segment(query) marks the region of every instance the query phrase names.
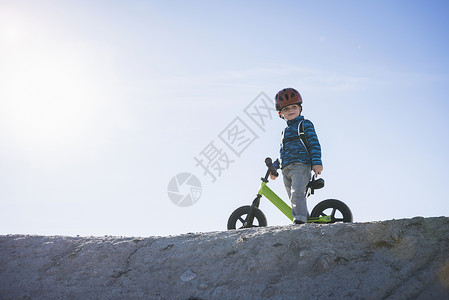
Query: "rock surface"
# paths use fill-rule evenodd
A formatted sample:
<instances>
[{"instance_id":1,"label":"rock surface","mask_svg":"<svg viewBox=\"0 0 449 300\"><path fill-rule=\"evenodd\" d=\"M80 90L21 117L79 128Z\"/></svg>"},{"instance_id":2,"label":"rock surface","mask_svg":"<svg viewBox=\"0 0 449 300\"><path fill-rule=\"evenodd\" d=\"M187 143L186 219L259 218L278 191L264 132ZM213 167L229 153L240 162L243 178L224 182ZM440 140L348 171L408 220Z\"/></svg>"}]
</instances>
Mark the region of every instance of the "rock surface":
<instances>
[{"instance_id":1,"label":"rock surface","mask_svg":"<svg viewBox=\"0 0 449 300\"><path fill-rule=\"evenodd\" d=\"M14 235L0 236L0 299L232 299L319 299L323 298L346 299L449 299L449 217L434 218L418 218L366 223L319 225L312 224L281 226L175 236L139 238L39 236Z\"/></svg>"}]
</instances>

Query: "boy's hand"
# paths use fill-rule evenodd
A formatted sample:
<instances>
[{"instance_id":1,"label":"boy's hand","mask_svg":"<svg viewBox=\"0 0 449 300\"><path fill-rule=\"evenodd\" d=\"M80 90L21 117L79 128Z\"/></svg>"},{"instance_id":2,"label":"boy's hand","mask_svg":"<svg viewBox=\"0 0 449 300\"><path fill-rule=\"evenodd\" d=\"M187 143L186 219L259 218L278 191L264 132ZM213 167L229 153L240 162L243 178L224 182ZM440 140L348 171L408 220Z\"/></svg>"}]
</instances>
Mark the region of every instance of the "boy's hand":
<instances>
[{"instance_id":1,"label":"boy's hand","mask_svg":"<svg viewBox=\"0 0 449 300\"><path fill-rule=\"evenodd\" d=\"M311 167L313 168L312 169L315 174L316 177L321 174L321 173L323 170L323 166L321 165L315 165Z\"/></svg>"},{"instance_id":2,"label":"boy's hand","mask_svg":"<svg viewBox=\"0 0 449 300\"><path fill-rule=\"evenodd\" d=\"M270 173L270 176L271 180L274 180L278 177Z\"/></svg>"}]
</instances>

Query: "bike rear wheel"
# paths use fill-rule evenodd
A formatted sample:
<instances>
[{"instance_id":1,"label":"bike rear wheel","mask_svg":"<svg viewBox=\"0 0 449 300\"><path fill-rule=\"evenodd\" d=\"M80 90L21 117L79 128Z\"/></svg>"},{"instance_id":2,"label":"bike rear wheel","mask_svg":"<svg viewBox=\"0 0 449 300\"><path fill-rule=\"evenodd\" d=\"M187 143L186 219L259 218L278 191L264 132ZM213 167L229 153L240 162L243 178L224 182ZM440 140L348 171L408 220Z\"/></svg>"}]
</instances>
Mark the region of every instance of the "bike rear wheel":
<instances>
[{"instance_id":1,"label":"bike rear wheel","mask_svg":"<svg viewBox=\"0 0 449 300\"><path fill-rule=\"evenodd\" d=\"M353 220L352 212L346 204L339 200L333 199L329 199L322 201L315 206L311 212L310 217L314 217L331 216L331 220L330 223L343 222L352 222Z\"/></svg>"},{"instance_id":2,"label":"bike rear wheel","mask_svg":"<svg viewBox=\"0 0 449 300\"><path fill-rule=\"evenodd\" d=\"M253 208L254 220L251 224L245 224L245 221L250 210L252 206L246 205L248 206L243 206L236 209L230 216L228 220L227 227L228 230L235 229L247 228L252 227L258 227L267 226L267 220L265 216L261 210L255 207Z\"/></svg>"}]
</instances>

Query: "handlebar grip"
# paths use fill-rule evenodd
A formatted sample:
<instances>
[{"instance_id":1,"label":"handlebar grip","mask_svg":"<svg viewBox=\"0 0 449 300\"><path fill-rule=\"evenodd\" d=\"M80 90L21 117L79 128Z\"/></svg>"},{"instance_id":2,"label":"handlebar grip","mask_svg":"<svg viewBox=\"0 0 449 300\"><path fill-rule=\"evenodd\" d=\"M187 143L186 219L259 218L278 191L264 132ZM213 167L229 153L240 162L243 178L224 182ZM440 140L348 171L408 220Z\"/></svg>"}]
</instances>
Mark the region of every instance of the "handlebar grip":
<instances>
[{"instance_id":1,"label":"handlebar grip","mask_svg":"<svg viewBox=\"0 0 449 300\"><path fill-rule=\"evenodd\" d=\"M276 169L273 165L272 160L272 159L268 157L265 159L265 163L268 168L270 173L275 176L279 176L279 175Z\"/></svg>"}]
</instances>

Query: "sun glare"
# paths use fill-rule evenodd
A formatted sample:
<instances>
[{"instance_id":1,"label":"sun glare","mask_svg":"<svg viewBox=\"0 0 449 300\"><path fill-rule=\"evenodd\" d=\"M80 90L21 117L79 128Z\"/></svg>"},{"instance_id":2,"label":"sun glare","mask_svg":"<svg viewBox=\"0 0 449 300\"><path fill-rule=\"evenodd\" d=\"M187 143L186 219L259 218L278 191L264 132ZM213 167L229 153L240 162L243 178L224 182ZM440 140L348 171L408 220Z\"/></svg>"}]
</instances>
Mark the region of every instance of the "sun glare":
<instances>
[{"instance_id":1,"label":"sun glare","mask_svg":"<svg viewBox=\"0 0 449 300\"><path fill-rule=\"evenodd\" d=\"M17 38L17 31L11 28L6 28L4 31L4 36L8 39L12 40L16 38Z\"/></svg>"},{"instance_id":2,"label":"sun glare","mask_svg":"<svg viewBox=\"0 0 449 300\"><path fill-rule=\"evenodd\" d=\"M15 23L17 22L11 22L8 20L3 21L5 22L0 23L0 36L5 40L14 40L18 38L20 34L20 28L23 27ZM2 17L0 14L0 18Z\"/></svg>"},{"instance_id":3,"label":"sun glare","mask_svg":"<svg viewBox=\"0 0 449 300\"><path fill-rule=\"evenodd\" d=\"M10 67L11 74L6 85L5 97L1 105L3 122L6 122L5 130L17 141L27 145L49 147L75 140L88 130L90 120L97 100L94 94L94 90L88 80L87 72L76 61L65 55L52 56L41 53L35 54L30 57L22 60L16 59L21 62Z\"/></svg>"}]
</instances>

